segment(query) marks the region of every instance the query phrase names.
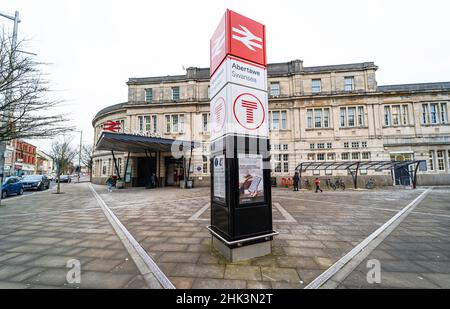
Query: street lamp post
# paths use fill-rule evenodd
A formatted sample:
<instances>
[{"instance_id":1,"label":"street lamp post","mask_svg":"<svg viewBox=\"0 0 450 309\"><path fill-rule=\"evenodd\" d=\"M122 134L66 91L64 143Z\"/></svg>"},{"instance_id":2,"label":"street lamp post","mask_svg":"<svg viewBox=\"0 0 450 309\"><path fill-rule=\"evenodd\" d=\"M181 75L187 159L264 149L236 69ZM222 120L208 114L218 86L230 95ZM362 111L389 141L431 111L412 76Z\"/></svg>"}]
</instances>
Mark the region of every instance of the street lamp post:
<instances>
[{"instance_id":1,"label":"street lamp post","mask_svg":"<svg viewBox=\"0 0 450 309\"><path fill-rule=\"evenodd\" d=\"M0 12L0 16L12 20L14 23L12 42L12 47L11 45L12 51L11 56L14 57L16 52L17 44L18 28L18 24L21 22L19 18L19 13L20 12L16 11L14 16L6 14ZM0 206L1 204L2 192L2 188L4 177L5 151L6 153L6 141L0 141ZM8 120L9 116L8 112L5 111L2 121L7 125Z\"/></svg>"},{"instance_id":2,"label":"street lamp post","mask_svg":"<svg viewBox=\"0 0 450 309\"><path fill-rule=\"evenodd\" d=\"M81 165L82 146L82 142L83 132L81 129L80 134L81 132L80 137L80 143L78 163L78 184L80 181Z\"/></svg>"}]
</instances>

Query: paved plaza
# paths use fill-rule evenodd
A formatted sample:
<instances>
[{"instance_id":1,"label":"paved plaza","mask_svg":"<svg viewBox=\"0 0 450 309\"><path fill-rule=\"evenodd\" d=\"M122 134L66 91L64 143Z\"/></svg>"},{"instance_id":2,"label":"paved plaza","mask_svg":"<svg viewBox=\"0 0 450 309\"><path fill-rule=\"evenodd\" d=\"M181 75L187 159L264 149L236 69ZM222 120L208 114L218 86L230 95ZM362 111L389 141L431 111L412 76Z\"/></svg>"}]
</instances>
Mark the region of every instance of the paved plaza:
<instances>
[{"instance_id":1,"label":"paved plaza","mask_svg":"<svg viewBox=\"0 0 450 309\"><path fill-rule=\"evenodd\" d=\"M206 228L210 221L209 188L198 188L187 190L168 188L151 190L139 189L114 190L111 194L102 186L75 183L62 185L64 194L58 195L52 190L28 196L5 200L0 208L0 288L152 288L157 286L157 280L144 271L145 267L135 255L140 247L175 288L185 289L218 288L255 289L305 288L404 208L419 197L422 198L397 226L375 247L368 246L364 253L368 254L357 263L357 256L352 260L354 267L340 270L334 273L330 281L323 284L324 288L450 288L450 188L441 187L412 190L401 188L389 188L374 190L325 191L321 195L310 191L293 192L286 189L273 189L274 229L281 234L274 239L272 255L237 263L228 263L211 247L211 237ZM367 261L376 259L381 265L381 284L369 284L367 280ZM67 278L69 260L78 260L81 264L81 282L69 284ZM118 232L117 223L110 223L113 215L129 234ZM137 241L136 246L130 245L124 235Z\"/></svg>"}]
</instances>

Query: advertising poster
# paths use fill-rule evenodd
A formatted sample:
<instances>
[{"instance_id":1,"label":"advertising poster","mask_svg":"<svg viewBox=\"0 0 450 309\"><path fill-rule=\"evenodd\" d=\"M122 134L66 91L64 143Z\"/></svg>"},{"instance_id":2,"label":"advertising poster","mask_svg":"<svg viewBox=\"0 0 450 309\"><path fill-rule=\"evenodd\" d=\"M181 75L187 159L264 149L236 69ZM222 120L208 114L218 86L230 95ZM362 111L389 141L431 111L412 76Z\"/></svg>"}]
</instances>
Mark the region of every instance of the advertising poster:
<instances>
[{"instance_id":1,"label":"advertising poster","mask_svg":"<svg viewBox=\"0 0 450 309\"><path fill-rule=\"evenodd\" d=\"M226 190L225 185L226 187L225 178L225 156L221 155L223 156L217 156L214 160L214 198L220 201L225 202L225 194Z\"/></svg>"},{"instance_id":2,"label":"advertising poster","mask_svg":"<svg viewBox=\"0 0 450 309\"><path fill-rule=\"evenodd\" d=\"M240 200L240 204L248 204L261 202L265 201L264 191L263 168L263 155L239 155L239 182Z\"/></svg>"}]
</instances>

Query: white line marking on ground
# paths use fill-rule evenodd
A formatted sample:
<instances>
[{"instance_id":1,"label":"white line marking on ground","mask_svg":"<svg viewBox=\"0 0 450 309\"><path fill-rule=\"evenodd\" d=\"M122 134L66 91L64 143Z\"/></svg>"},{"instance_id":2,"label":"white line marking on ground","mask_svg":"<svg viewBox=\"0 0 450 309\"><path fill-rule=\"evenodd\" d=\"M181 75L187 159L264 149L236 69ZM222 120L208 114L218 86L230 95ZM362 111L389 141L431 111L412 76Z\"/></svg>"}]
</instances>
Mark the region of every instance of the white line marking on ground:
<instances>
[{"instance_id":1,"label":"white line marking on ground","mask_svg":"<svg viewBox=\"0 0 450 309\"><path fill-rule=\"evenodd\" d=\"M413 201L382 226L369 236L353 249L333 265L309 284L305 289L318 289L323 285L340 270L348 263L358 254L362 251L376 238L390 226L400 218L401 216L421 202L432 190L434 188L429 188Z\"/></svg>"},{"instance_id":2,"label":"white line marking on ground","mask_svg":"<svg viewBox=\"0 0 450 309\"><path fill-rule=\"evenodd\" d=\"M209 219L200 219L200 216L210 208L210 203L208 203L197 212L188 219L190 221L209 221Z\"/></svg>"},{"instance_id":3,"label":"white line marking on ground","mask_svg":"<svg viewBox=\"0 0 450 309\"><path fill-rule=\"evenodd\" d=\"M273 220L274 222L279 223L298 223L296 219L288 212L282 207L280 203L276 202L273 203L273 204L285 219L286 220Z\"/></svg>"},{"instance_id":4,"label":"white line marking on ground","mask_svg":"<svg viewBox=\"0 0 450 309\"><path fill-rule=\"evenodd\" d=\"M107 218L116 232L144 278L151 289L152 288L176 289L173 285L149 255L145 251L131 234L115 215L108 207L102 198L95 190L91 184L89 186L95 198L104 212Z\"/></svg>"}]
</instances>

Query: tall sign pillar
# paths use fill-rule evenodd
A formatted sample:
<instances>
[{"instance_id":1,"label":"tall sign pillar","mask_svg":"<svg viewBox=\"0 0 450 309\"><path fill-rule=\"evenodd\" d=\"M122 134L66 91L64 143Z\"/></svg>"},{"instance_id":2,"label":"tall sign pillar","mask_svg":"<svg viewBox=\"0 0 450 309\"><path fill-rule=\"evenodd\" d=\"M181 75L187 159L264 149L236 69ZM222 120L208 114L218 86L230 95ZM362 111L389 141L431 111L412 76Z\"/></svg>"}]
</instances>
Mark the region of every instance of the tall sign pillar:
<instances>
[{"instance_id":1,"label":"tall sign pillar","mask_svg":"<svg viewBox=\"0 0 450 309\"><path fill-rule=\"evenodd\" d=\"M269 128L265 26L255 21L227 9L211 40L211 80L210 84L211 112L211 224L208 228L212 235L214 247L230 261L243 260L266 255L271 253L271 242L277 233L273 231L272 218L272 203L270 173Z\"/></svg>"}]
</instances>

